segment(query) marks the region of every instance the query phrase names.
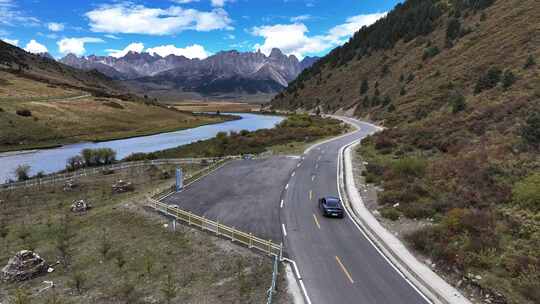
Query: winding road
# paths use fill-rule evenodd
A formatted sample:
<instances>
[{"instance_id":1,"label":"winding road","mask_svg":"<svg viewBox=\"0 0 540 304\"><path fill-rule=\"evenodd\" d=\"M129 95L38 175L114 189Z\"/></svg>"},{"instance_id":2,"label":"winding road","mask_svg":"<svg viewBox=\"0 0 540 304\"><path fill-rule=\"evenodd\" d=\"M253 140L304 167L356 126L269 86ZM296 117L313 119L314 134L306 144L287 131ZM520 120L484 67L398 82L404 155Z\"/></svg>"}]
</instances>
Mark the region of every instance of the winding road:
<instances>
[{"instance_id":1,"label":"winding road","mask_svg":"<svg viewBox=\"0 0 540 304\"><path fill-rule=\"evenodd\" d=\"M318 198L324 196L339 196L337 178L338 156L342 147L361 139L377 131L374 126L351 119L343 118L359 128L356 132L320 145L307 152L298 164L287 185L280 204L283 234L286 251L290 257L297 265L311 303L317 304L350 303L385 304L412 304L429 303L387 260L364 235L348 215L343 219L335 219L322 217L317 206Z\"/></svg>"}]
</instances>

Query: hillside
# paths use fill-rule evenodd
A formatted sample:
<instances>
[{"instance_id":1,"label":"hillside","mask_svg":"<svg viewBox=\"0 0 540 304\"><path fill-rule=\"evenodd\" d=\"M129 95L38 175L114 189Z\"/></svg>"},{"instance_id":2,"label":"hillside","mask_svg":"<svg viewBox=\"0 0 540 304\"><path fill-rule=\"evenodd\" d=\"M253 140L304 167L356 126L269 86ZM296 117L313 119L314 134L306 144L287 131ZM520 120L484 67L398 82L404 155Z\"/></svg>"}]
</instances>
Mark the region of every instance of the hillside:
<instances>
[{"instance_id":1,"label":"hillside","mask_svg":"<svg viewBox=\"0 0 540 304\"><path fill-rule=\"evenodd\" d=\"M410 218L423 222L423 228L405 236L410 246L434 262L438 270L460 281L460 287L467 284L489 295L491 303L540 303L540 297L540 152L540 23L532 20L540 20L540 4L533 0L487 0L465 1L410 0L399 5L383 19L371 26L360 30L347 44L333 51L304 72L282 93L272 101L271 107L276 109L318 111L352 115L384 125L386 129L364 143L358 153L368 164L364 173L367 181L380 185L383 190L377 194L381 213L392 218Z\"/></svg>"},{"instance_id":2,"label":"hillside","mask_svg":"<svg viewBox=\"0 0 540 304\"><path fill-rule=\"evenodd\" d=\"M225 116L195 115L156 105L154 100L142 98L128 92L120 85L95 70L87 72L70 67L43 56L33 55L0 41L0 152L45 147L90 140L105 140L151 134L189 128L222 121L230 118Z\"/></svg>"}]
</instances>

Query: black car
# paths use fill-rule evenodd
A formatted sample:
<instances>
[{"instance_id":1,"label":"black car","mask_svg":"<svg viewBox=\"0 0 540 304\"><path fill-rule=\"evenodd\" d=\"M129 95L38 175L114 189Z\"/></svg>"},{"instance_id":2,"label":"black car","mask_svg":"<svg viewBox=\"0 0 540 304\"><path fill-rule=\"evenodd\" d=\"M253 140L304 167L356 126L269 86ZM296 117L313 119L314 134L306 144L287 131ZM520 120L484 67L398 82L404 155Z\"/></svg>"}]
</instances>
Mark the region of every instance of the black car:
<instances>
[{"instance_id":1,"label":"black car","mask_svg":"<svg viewBox=\"0 0 540 304\"><path fill-rule=\"evenodd\" d=\"M319 200L319 207L323 215L329 217L334 217L343 218L344 216L344 211L340 199L335 197L324 197L320 199Z\"/></svg>"}]
</instances>

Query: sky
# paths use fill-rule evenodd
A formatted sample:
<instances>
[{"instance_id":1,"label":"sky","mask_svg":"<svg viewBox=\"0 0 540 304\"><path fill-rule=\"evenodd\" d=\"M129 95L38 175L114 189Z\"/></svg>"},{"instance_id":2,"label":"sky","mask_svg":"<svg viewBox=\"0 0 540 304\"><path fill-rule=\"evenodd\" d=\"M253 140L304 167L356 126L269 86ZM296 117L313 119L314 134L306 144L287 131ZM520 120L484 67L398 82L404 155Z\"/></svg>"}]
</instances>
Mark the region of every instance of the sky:
<instances>
[{"instance_id":1,"label":"sky","mask_svg":"<svg viewBox=\"0 0 540 304\"><path fill-rule=\"evenodd\" d=\"M0 0L0 39L34 53L48 52L57 59L71 53L78 56L99 55L123 56L129 51L146 52L163 56L171 54L203 59L220 51L234 50L243 51L261 51L268 55L273 48L278 48L288 55L294 55L301 59L307 56L321 56L347 41L351 35L363 26L369 25L381 18L400 1L396 0L166 0L140 1L96 0L87 1L69 0L48 1L42 0Z\"/></svg>"}]
</instances>

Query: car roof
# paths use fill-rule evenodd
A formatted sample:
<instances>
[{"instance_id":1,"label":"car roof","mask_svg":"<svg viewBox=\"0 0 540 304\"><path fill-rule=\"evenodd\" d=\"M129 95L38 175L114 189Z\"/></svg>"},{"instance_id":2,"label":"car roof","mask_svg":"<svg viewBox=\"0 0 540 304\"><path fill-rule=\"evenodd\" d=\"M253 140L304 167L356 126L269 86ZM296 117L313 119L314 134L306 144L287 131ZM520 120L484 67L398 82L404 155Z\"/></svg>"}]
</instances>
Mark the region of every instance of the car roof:
<instances>
[{"instance_id":1,"label":"car roof","mask_svg":"<svg viewBox=\"0 0 540 304\"><path fill-rule=\"evenodd\" d=\"M336 197L330 196L328 196L323 198L326 200L329 201L340 201L340 199Z\"/></svg>"}]
</instances>

